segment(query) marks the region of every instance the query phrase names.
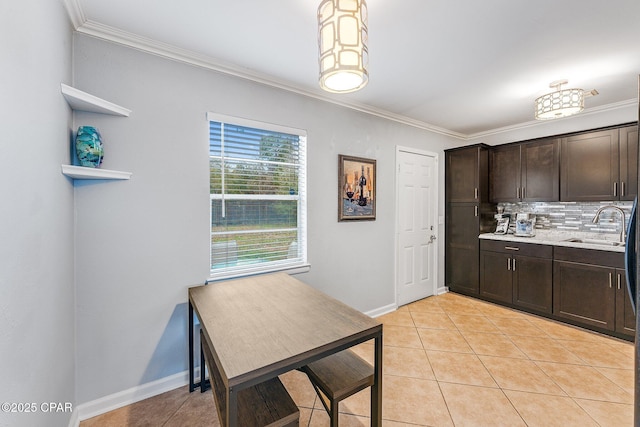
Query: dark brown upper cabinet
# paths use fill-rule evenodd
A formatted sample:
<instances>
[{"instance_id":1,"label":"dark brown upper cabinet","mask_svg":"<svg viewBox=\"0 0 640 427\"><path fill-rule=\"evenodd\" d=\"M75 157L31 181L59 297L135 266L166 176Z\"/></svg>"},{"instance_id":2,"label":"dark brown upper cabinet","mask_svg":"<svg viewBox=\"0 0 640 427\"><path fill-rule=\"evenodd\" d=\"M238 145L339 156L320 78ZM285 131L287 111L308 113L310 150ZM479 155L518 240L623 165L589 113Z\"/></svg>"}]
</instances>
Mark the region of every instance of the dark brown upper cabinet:
<instances>
[{"instance_id":1,"label":"dark brown upper cabinet","mask_svg":"<svg viewBox=\"0 0 640 427\"><path fill-rule=\"evenodd\" d=\"M446 186L445 190L446 194L447 202L454 203L477 203L488 200L488 181L486 172L488 159L486 146L478 145L458 149L454 149L447 151L446 162Z\"/></svg>"},{"instance_id":2,"label":"dark brown upper cabinet","mask_svg":"<svg viewBox=\"0 0 640 427\"><path fill-rule=\"evenodd\" d=\"M492 148L489 155L490 175L490 200L495 203L519 200L519 193L521 185L520 168L520 144L511 144Z\"/></svg>"},{"instance_id":3,"label":"dark brown upper cabinet","mask_svg":"<svg viewBox=\"0 0 640 427\"><path fill-rule=\"evenodd\" d=\"M636 161L638 150L637 126L593 132L571 136L562 139L561 186L561 201L591 201L632 200L637 194L637 178L638 174Z\"/></svg>"},{"instance_id":4,"label":"dark brown upper cabinet","mask_svg":"<svg viewBox=\"0 0 640 427\"><path fill-rule=\"evenodd\" d=\"M638 126L630 126L619 129L620 165L620 200L634 200L638 192L638 143L639 139L638 130Z\"/></svg>"},{"instance_id":5,"label":"dark brown upper cabinet","mask_svg":"<svg viewBox=\"0 0 640 427\"><path fill-rule=\"evenodd\" d=\"M559 201L560 149L560 138L548 138L542 140L496 147L492 148L490 155L490 199L493 203L520 201Z\"/></svg>"}]
</instances>

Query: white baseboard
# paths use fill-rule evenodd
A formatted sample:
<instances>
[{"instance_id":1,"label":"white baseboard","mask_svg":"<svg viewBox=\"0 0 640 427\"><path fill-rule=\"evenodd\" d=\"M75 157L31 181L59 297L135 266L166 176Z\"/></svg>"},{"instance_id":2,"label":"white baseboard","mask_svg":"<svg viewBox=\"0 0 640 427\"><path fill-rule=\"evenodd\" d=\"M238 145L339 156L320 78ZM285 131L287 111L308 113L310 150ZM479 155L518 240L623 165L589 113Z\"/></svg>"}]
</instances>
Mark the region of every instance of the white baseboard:
<instances>
[{"instance_id":1,"label":"white baseboard","mask_svg":"<svg viewBox=\"0 0 640 427\"><path fill-rule=\"evenodd\" d=\"M131 404L189 384L188 371L184 371L164 378L119 392L88 402L78 405L70 421L69 427L79 427L79 422ZM199 378L199 367L195 368L195 378Z\"/></svg>"},{"instance_id":2,"label":"white baseboard","mask_svg":"<svg viewBox=\"0 0 640 427\"><path fill-rule=\"evenodd\" d=\"M436 295L441 295L445 293L449 292L449 288L446 286L441 286L443 287L438 287L436 291Z\"/></svg>"},{"instance_id":3,"label":"white baseboard","mask_svg":"<svg viewBox=\"0 0 640 427\"><path fill-rule=\"evenodd\" d=\"M80 419L79 420L78 410L74 410L72 413L72 415L69 422L69 427L79 427Z\"/></svg>"},{"instance_id":4,"label":"white baseboard","mask_svg":"<svg viewBox=\"0 0 640 427\"><path fill-rule=\"evenodd\" d=\"M379 308L363 313L371 317L375 318L394 311L398 308L396 304L394 303L386 306L380 307Z\"/></svg>"},{"instance_id":5,"label":"white baseboard","mask_svg":"<svg viewBox=\"0 0 640 427\"><path fill-rule=\"evenodd\" d=\"M188 371L184 371L149 383L144 384L91 401L78 405L70 420L69 427L79 427L79 422L157 395L187 385L189 381L188 376ZM375 318L394 311L399 307L394 303L364 313ZM195 378L199 378L199 367L195 368Z\"/></svg>"}]
</instances>

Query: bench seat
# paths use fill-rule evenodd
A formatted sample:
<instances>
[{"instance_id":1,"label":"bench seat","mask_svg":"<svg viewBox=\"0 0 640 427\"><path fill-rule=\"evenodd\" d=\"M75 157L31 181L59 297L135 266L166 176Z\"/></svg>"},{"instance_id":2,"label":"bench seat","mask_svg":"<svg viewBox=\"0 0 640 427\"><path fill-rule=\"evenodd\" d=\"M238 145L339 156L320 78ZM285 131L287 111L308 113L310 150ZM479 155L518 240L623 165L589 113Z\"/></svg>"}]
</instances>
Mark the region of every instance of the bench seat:
<instances>
[{"instance_id":1,"label":"bench seat","mask_svg":"<svg viewBox=\"0 0 640 427\"><path fill-rule=\"evenodd\" d=\"M238 392L238 427L297 427L299 423L299 410L280 380L277 377ZM204 339L202 331L200 331L201 357L206 363L222 427L226 425L226 396L224 384L215 364L212 353ZM203 392L206 388L200 387ZM200 369L204 369L203 363Z\"/></svg>"},{"instance_id":2,"label":"bench seat","mask_svg":"<svg viewBox=\"0 0 640 427\"><path fill-rule=\"evenodd\" d=\"M372 366L352 351L347 349L306 365L301 370L308 376L330 417L332 427L338 427L338 405L340 401L374 384L374 371Z\"/></svg>"}]
</instances>

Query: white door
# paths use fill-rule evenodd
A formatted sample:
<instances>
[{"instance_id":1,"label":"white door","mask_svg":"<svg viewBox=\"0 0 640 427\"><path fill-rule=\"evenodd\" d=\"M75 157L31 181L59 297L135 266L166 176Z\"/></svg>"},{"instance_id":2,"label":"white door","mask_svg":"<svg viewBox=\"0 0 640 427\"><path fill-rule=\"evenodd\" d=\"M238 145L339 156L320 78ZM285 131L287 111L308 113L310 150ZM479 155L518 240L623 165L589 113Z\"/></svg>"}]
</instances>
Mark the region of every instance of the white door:
<instances>
[{"instance_id":1,"label":"white door","mask_svg":"<svg viewBox=\"0 0 640 427\"><path fill-rule=\"evenodd\" d=\"M397 187L396 191L397 203L396 276L397 305L403 305L435 294L437 286L437 260L438 254L436 238L438 234L437 208L438 196L438 161L437 154L406 148L396 147L396 159Z\"/></svg>"}]
</instances>

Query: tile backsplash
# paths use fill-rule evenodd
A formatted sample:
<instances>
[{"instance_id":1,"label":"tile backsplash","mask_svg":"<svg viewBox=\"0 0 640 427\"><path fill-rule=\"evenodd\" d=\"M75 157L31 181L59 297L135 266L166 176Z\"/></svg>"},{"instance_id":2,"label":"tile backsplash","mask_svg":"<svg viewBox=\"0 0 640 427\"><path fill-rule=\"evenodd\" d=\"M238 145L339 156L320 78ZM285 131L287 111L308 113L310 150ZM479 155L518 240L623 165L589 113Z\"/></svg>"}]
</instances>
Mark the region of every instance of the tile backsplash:
<instances>
[{"instance_id":1,"label":"tile backsplash","mask_svg":"<svg viewBox=\"0 0 640 427\"><path fill-rule=\"evenodd\" d=\"M621 221L620 214L615 210L610 209L603 211L597 224L593 224L592 221L598 209L604 206L611 205L621 208L625 213L625 224L628 224L633 204L630 200L629 202L540 202L500 203L497 207L504 207L504 213L511 214L514 221L516 213L527 213L536 215L536 229L552 229L602 233L620 233Z\"/></svg>"}]
</instances>

